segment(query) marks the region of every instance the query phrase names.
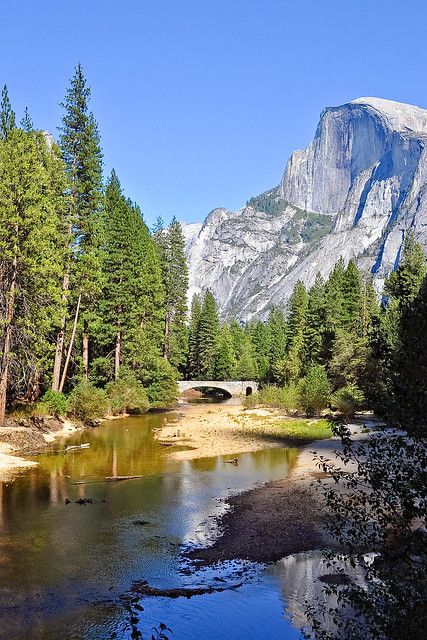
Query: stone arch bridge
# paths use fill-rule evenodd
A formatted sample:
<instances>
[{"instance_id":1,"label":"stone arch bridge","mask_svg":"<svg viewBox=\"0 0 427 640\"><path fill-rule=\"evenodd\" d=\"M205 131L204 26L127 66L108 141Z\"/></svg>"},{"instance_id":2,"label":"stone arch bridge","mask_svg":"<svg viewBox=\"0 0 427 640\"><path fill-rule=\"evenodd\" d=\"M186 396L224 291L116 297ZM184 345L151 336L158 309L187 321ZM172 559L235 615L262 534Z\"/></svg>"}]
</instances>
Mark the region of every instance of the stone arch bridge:
<instances>
[{"instance_id":1,"label":"stone arch bridge","mask_svg":"<svg viewBox=\"0 0 427 640\"><path fill-rule=\"evenodd\" d=\"M180 380L178 384L180 394L181 394L190 389L213 388L227 392L231 396L245 396L250 395L258 390L258 383L252 380L238 381L197 381L193 380L185 381Z\"/></svg>"}]
</instances>

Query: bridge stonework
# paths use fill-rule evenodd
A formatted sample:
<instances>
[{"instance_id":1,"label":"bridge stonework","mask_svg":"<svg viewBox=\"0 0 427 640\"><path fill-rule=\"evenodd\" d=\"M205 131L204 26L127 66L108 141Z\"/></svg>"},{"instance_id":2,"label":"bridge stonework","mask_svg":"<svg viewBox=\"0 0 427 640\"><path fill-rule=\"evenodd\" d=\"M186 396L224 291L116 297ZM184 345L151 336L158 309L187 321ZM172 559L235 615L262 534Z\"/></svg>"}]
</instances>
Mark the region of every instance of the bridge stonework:
<instances>
[{"instance_id":1,"label":"bridge stonework","mask_svg":"<svg viewBox=\"0 0 427 640\"><path fill-rule=\"evenodd\" d=\"M232 396L242 396L250 395L258 390L258 383L252 380L240 381L198 381L191 380L187 381L178 381L179 392L181 394L190 389L210 388L214 388L225 391Z\"/></svg>"}]
</instances>

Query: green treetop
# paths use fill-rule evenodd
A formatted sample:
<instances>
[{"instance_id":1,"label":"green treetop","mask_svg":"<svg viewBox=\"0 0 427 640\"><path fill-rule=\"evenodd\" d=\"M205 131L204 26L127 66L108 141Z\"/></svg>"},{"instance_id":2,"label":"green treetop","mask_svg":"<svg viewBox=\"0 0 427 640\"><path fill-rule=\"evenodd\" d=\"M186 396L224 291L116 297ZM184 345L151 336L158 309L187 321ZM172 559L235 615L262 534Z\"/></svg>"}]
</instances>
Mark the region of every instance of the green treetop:
<instances>
[{"instance_id":1,"label":"green treetop","mask_svg":"<svg viewBox=\"0 0 427 640\"><path fill-rule=\"evenodd\" d=\"M201 379L211 380L214 374L215 360L219 341L220 327L216 302L212 293L208 290L204 295L200 317L199 330L199 353L200 375Z\"/></svg>"},{"instance_id":2,"label":"green treetop","mask_svg":"<svg viewBox=\"0 0 427 640\"><path fill-rule=\"evenodd\" d=\"M0 112L0 139L5 140L11 133L15 129L16 125L16 118L9 99L7 85L4 85L1 95Z\"/></svg>"}]
</instances>

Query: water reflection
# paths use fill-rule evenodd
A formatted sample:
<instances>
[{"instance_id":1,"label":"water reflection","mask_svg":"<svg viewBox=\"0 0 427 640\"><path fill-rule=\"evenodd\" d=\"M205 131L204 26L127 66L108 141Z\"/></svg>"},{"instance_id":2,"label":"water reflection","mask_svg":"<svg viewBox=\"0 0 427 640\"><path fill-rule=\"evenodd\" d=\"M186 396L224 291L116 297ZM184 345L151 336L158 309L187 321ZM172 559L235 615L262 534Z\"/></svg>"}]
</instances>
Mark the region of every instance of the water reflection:
<instances>
[{"instance_id":1,"label":"water reflection","mask_svg":"<svg viewBox=\"0 0 427 640\"><path fill-rule=\"evenodd\" d=\"M0 485L0 636L8 639L107 638L111 631L118 638L130 637L124 630L123 614L117 611L117 601L136 579L144 579L159 587L193 584L201 579L199 574L189 576L181 573L180 544L201 544L216 532L212 515L223 508L221 498L259 483L286 476L297 455L295 449L272 449L239 455L239 466L229 465L223 456L175 463L168 458L168 450L153 439L153 430L177 418L174 414L154 414L136 418L112 421L96 429L83 431L67 441L67 445L89 442L91 448L64 452L64 442L55 444L57 451L38 456L39 467L31 468L12 483ZM259 610L253 607L255 592L259 606L263 606L272 632L282 631L282 638L296 637L280 613L280 593L275 579L269 578L260 585L249 585L240 591L195 598L185 602L156 599L144 604L147 611L144 624L167 622L174 628L174 638L197 639L202 624L206 628L205 639L218 638L215 628L220 610L228 628L241 624L241 612L246 610L245 639L260 637ZM142 478L120 482L104 482L106 476L138 475ZM104 602L109 614L100 614L94 603ZM74 504L80 498L90 498L94 503L85 505Z\"/></svg>"}]
</instances>

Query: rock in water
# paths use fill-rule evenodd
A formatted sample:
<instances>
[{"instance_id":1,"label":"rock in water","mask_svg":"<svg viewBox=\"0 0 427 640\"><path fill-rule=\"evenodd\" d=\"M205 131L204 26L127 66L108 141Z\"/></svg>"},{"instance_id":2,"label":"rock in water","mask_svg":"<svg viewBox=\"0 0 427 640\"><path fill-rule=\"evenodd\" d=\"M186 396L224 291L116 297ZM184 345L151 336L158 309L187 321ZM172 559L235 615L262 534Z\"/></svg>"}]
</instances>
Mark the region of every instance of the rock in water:
<instances>
[{"instance_id":1,"label":"rock in water","mask_svg":"<svg viewBox=\"0 0 427 640\"><path fill-rule=\"evenodd\" d=\"M377 98L360 98L345 105L327 108L322 112L315 138L305 150L294 152L288 162L280 186L249 200L245 207L234 213L222 208L213 210L202 224L183 225L190 271L190 296L210 287L218 301L223 317L235 314L240 318L266 317L271 306L285 304L298 278L311 287L318 271L326 278L340 256L346 261L354 257L362 268L373 272L377 289L381 291L386 275L397 265L405 232L412 228L418 240L427 248L427 110L413 106Z\"/></svg>"}]
</instances>

